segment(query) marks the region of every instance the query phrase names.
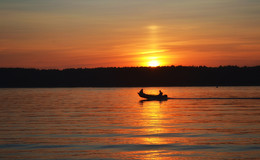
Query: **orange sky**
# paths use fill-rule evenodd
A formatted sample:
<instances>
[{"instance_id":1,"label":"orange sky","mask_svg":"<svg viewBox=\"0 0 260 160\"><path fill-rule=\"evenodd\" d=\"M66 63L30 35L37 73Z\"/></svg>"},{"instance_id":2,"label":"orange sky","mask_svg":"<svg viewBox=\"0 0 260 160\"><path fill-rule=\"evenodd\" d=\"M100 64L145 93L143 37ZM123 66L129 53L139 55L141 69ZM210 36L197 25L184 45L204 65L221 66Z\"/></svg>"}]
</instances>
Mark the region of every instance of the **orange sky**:
<instances>
[{"instance_id":1,"label":"orange sky","mask_svg":"<svg viewBox=\"0 0 260 160\"><path fill-rule=\"evenodd\" d=\"M183 1L173 0L134 0L130 1L114 0L78 0L74 1L66 0L48 0L44 1L36 0L0 0L0 67L53 68L106 67L141 66L148 66L152 64L167 65L204 65L211 66L228 65L251 66L260 65L260 1L254 0L209 0L187 0Z\"/></svg>"}]
</instances>

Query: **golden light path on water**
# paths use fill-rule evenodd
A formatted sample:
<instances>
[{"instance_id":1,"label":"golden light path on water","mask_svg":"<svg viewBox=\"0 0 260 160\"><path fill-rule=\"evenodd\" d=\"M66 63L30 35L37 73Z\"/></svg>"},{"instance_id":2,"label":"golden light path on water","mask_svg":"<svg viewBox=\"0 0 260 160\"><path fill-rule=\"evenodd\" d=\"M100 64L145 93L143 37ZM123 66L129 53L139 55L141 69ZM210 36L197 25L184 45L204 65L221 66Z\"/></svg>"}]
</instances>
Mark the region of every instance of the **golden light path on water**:
<instances>
[{"instance_id":1,"label":"golden light path on water","mask_svg":"<svg viewBox=\"0 0 260 160\"><path fill-rule=\"evenodd\" d=\"M140 159L149 159L164 160L173 159L172 155L192 154L196 153L192 151L187 152L179 151L169 151L166 146L170 146L174 144L178 144L178 143L190 145L196 145L196 142L192 142L190 137L181 137L183 136L178 137L178 134L182 135L182 132L186 129L182 128L178 128L177 125L182 122L182 120L178 120L173 117L178 117L183 115L179 115L178 109L176 114L174 111L169 112L167 111L171 109L165 104L168 102L160 101L149 101L143 100L145 101L141 101L142 107L140 116L142 120L140 125L144 127L142 132L144 135L139 139L135 139L133 143L144 144L147 148L149 145L153 148L149 150L141 151L146 153ZM146 91L150 94L154 94L154 95L158 94L158 89L150 88ZM175 133L177 136L170 137L164 135L170 134L169 133L174 135ZM192 121L187 116L187 120L185 117L184 121ZM174 127L169 127L173 124L176 124L176 128ZM167 94L167 90L163 90L166 92Z\"/></svg>"},{"instance_id":2,"label":"golden light path on water","mask_svg":"<svg viewBox=\"0 0 260 160\"><path fill-rule=\"evenodd\" d=\"M146 121L145 120L143 126L147 126L146 130L145 128L145 133L148 135L155 135L161 133L166 133L165 129L163 127L162 129L162 124L163 114L160 113L160 103L155 101L151 101L143 106L143 110L142 115ZM147 136L149 137L143 137L143 143L146 144L151 145L155 145L166 144L167 142L163 139L159 137ZM158 158L161 159L160 153L161 151L155 149L153 150L147 151L148 153L146 158L150 158L154 159Z\"/></svg>"},{"instance_id":3,"label":"golden light path on water","mask_svg":"<svg viewBox=\"0 0 260 160\"><path fill-rule=\"evenodd\" d=\"M0 90L1 109L0 118L0 148L0 159L81 159L187 159L235 159L259 159L260 142L259 138L259 100L241 99L203 99L189 99L185 100L171 99L167 101L144 101L136 94L141 88L57 88L55 89L6 89ZM237 97L260 97L259 87L145 87L144 92L150 94L158 94L159 89L169 96L179 98L188 97L192 98L205 97L222 97L226 98Z\"/></svg>"}]
</instances>

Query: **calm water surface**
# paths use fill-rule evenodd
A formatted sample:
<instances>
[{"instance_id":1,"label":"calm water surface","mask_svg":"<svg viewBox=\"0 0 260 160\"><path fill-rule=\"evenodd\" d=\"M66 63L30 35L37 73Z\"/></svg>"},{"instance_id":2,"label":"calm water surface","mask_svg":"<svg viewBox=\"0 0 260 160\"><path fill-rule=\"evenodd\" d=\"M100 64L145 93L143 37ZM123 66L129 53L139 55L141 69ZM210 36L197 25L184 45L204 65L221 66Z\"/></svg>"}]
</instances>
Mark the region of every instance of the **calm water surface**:
<instances>
[{"instance_id":1,"label":"calm water surface","mask_svg":"<svg viewBox=\"0 0 260 160\"><path fill-rule=\"evenodd\" d=\"M260 99L170 99L166 101L141 101L137 94L140 88L75 88L37 89L0 89L0 159L260 159ZM237 98L260 97L260 87L165 87L161 88L144 88L144 92L157 94L160 89L170 97L179 98Z\"/></svg>"}]
</instances>

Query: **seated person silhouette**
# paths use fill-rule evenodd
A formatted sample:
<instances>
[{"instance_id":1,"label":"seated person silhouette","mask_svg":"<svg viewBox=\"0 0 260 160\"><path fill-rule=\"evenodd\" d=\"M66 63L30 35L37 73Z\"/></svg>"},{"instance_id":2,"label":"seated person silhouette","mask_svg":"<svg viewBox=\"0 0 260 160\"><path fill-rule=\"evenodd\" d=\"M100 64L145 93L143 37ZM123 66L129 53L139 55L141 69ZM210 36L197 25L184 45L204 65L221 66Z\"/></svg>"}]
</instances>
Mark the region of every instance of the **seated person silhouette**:
<instances>
[{"instance_id":1,"label":"seated person silhouette","mask_svg":"<svg viewBox=\"0 0 260 160\"><path fill-rule=\"evenodd\" d=\"M163 94L163 93L160 89L159 91L159 96L162 96Z\"/></svg>"}]
</instances>

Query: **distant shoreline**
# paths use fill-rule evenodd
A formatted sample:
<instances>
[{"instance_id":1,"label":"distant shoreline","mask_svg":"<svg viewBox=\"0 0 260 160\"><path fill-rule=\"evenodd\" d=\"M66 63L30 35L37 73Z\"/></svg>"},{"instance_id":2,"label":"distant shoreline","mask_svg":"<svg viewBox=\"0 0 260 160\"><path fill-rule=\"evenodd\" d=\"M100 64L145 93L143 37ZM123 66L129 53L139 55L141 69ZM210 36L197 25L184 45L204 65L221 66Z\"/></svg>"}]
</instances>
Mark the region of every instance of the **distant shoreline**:
<instances>
[{"instance_id":1,"label":"distant shoreline","mask_svg":"<svg viewBox=\"0 0 260 160\"><path fill-rule=\"evenodd\" d=\"M67 69L62 70L52 69L40 69L12 68L0 68L0 88L61 88L84 87L194 87L199 86L203 87L212 86L260 86L260 66L250 67L226 66L215 67L197 66L167 66L165 67L122 67L118 68L114 67L104 68L89 68Z\"/></svg>"},{"instance_id":2,"label":"distant shoreline","mask_svg":"<svg viewBox=\"0 0 260 160\"><path fill-rule=\"evenodd\" d=\"M78 86L74 87L68 86L61 86L55 87L57 86L49 87L21 87L23 86L17 87L0 87L0 89L16 89L14 88L20 89L24 89L22 88L26 89L26 88L30 89L37 88L35 89L40 88L40 89L43 88L47 88L51 89L54 88L52 89L59 88L142 88L157 87L157 88L160 87L177 87L175 88L182 87L211 87L215 88L228 87L260 87L260 85L240 85L234 86L236 85L232 85L228 86L217 86L219 87L213 86L94 86L96 87L90 86Z\"/></svg>"}]
</instances>

